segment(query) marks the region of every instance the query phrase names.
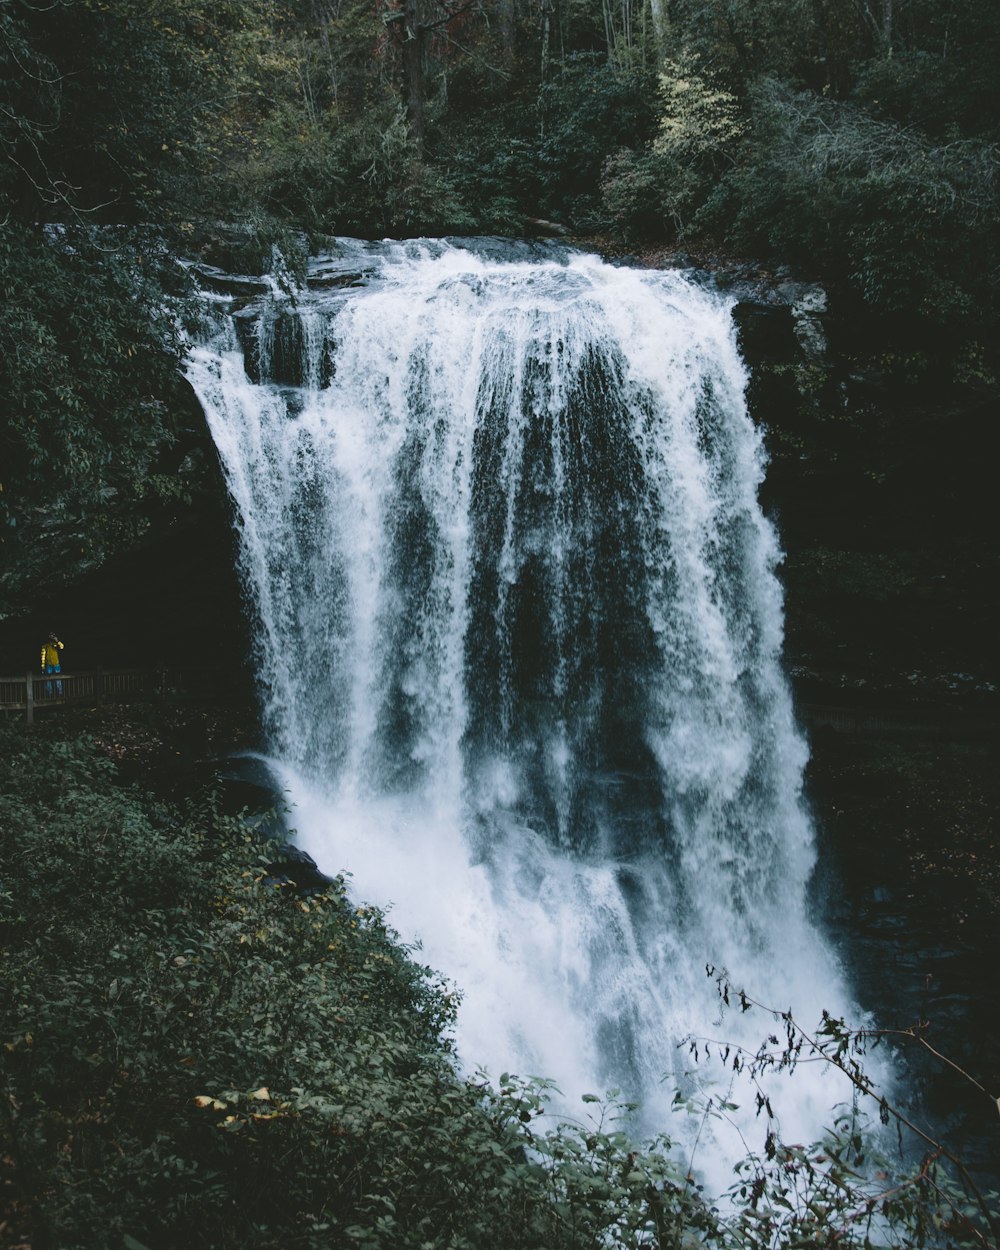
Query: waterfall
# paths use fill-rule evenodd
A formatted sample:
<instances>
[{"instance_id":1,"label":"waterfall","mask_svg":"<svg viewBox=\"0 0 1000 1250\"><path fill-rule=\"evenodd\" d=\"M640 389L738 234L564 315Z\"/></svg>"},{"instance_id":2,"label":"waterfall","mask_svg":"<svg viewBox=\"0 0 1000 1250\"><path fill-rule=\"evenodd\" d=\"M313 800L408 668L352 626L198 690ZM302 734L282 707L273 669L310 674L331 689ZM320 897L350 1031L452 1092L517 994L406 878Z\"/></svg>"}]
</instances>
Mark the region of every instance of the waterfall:
<instances>
[{"instance_id":1,"label":"waterfall","mask_svg":"<svg viewBox=\"0 0 1000 1250\"><path fill-rule=\"evenodd\" d=\"M730 301L682 273L618 268L576 253L430 242L366 245L347 241L313 261L301 290L267 286L213 297L211 327L191 353L189 376L206 412L235 503L243 574L254 606L261 693L272 764L292 799L299 842L329 871L349 870L355 897L390 907L393 925L463 992L457 1045L464 1064L554 1077L568 1099L615 1085L643 1101L647 1123L662 1129L673 1089L689 1082L686 1034L760 1043L768 1022L723 1018L705 964L722 967L753 996L813 1024L823 1006L840 1013L850 1006L838 967L808 912L814 837L800 791L806 755L780 665L783 624L776 535L756 502L764 464L761 436L748 417ZM790 1131L818 1134L832 1098L820 1079L798 1072Z\"/></svg>"}]
</instances>

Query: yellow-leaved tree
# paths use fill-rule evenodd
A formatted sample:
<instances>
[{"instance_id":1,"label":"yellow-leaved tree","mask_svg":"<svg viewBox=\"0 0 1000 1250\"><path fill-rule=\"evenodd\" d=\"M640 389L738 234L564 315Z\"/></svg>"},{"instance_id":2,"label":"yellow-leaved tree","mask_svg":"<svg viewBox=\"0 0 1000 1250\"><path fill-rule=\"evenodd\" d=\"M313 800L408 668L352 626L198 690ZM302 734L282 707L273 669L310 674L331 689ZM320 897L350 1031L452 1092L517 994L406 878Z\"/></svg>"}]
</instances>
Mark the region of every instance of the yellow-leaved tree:
<instances>
[{"instance_id":1,"label":"yellow-leaved tree","mask_svg":"<svg viewBox=\"0 0 1000 1250\"><path fill-rule=\"evenodd\" d=\"M715 182L725 170L732 167L747 126L735 95L713 83L693 56L682 54L666 60L659 76L659 87L662 109L657 135L653 144L653 155L660 168L664 216L672 221L678 232L683 231Z\"/></svg>"}]
</instances>

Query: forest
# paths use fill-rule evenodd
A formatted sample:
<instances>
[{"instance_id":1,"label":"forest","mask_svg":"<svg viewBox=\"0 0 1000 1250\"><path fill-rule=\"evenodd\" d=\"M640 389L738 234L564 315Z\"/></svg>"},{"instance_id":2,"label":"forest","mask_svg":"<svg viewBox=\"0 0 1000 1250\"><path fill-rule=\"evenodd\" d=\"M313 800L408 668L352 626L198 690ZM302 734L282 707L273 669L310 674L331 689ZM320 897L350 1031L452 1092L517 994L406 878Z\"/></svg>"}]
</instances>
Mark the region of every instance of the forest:
<instances>
[{"instance_id":1,"label":"forest","mask_svg":"<svg viewBox=\"0 0 1000 1250\"><path fill-rule=\"evenodd\" d=\"M816 810L857 822L849 853L948 912L949 934L996 931L995 635L989 603L996 566L988 439L1000 397L997 321L1000 115L1000 7L992 0L0 0L0 668L25 668L13 646L67 588L186 529L214 575L203 527L230 522L203 416L181 371L198 312L197 266L251 276L277 269L295 279L331 238L494 237L559 240L622 263L695 269L771 289L783 281L822 286L835 316L836 350L827 358L771 359L764 329L745 323L751 413L769 428L764 506L782 514L789 639L801 698L829 699L834 680L889 691L954 724L972 707L970 738L919 745L822 738L808 775ZM902 1134L906 1113L869 1078L869 1054L890 1036L833 1018L799 1023L718 980L729 1013L757 1011L774 1047L743 1058L751 1077L810 1058L845 1069L858 1094L818 1146L783 1141L761 1095L760 1134L719 1204L662 1138L636 1144L626 1096L597 1090L576 1121L554 1123L548 1075L458 1074L453 1036L461 994L338 875L300 890L276 861L271 812L232 811L218 782L183 771L202 712L51 716L28 734L12 714L0 723L0 1246L14 1250L286 1249L519 1250L996 1247L1000 1234L994 1168L963 1164L934 1133L919 1139L903 1166L880 1157L879 1120ZM730 1105L677 1095L678 1115L725 1117ZM967 1092L979 1042L970 1027L954 1060ZM126 656L135 624L121 619L113 648ZM1000 1092L972 1080L976 1115ZM885 1044L925 1046L919 1028Z\"/></svg>"},{"instance_id":2,"label":"forest","mask_svg":"<svg viewBox=\"0 0 1000 1250\"><path fill-rule=\"evenodd\" d=\"M37 574L30 537L37 509L62 503L82 525L95 558L123 543L178 482L150 453L177 435L179 338L172 327L187 290L173 256L211 252L213 229L235 226L246 246L231 266L259 267L278 243L293 259L324 235L385 236L560 233L615 253L654 248L714 264L743 259L793 268L834 290L846 315L864 325L874 363L904 384L964 388L981 399L996 383L997 73L1000 15L990 0L607 0L357 3L197 0L6 0L0 9L3 109L0 119L0 193L4 206L0 369L5 402L0 527L12 563ZM7 571L7 596L19 578Z\"/></svg>"}]
</instances>

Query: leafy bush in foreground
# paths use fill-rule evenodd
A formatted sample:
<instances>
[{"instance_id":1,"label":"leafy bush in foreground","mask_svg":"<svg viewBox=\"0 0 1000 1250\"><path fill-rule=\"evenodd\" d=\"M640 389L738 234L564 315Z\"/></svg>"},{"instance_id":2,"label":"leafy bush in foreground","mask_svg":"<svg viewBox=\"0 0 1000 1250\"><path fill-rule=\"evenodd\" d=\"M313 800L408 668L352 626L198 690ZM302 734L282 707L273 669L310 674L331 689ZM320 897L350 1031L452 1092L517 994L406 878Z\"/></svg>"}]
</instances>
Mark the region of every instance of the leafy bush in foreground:
<instances>
[{"instance_id":1,"label":"leafy bush in foreground","mask_svg":"<svg viewBox=\"0 0 1000 1250\"><path fill-rule=\"evenodd\" d=\"M266 846L245 822L219 814L210 797L183 814L115 784L114 768L86 742L36 741L5 731L0 787L0 851L7 869L0 905L6 1007L2 1023L6 1192L25 1242L66 1247L147 1246L590 1246L664 1174L664 1161L635 1162L636 1180L612 1192L587 1179L586 1192L547 1203L547 1169L527 1159L525 1125L543 1110L543 1092L510 1081L498 1095L458 1078L444 1034L455 1012L453 996L399 946L377 912L348 906L342 880L318 897L298 898L265 878ZM596 1172L606 1165L596 1157L577 1166Z\"/></svg>"},{"instance_id":2,"label":"leafy bush in foreground","mask_svg":"<svg viewBox=\"0 0 1000 1250\"><path fill-rule=\"evenodd\" d=\"M62 741L51 723L30 734L0 725L0 953L2 957L0 1194L12 1243L65 1250L211 1248L375 1247L381 1250L583 1250L590 1247L736 1247L988 1245L977 1224L959 1221L927 1157L917 1178L868 1185L858 1173L855 1119L822 1152L784 1146L770 1134L764 1156L743 1162L726 1215L708 1207L670 1155L666 1137L639 1149L619 1127L628 1106L591 1099L591 1121L543 1130L548 1084L503 1076L498 1089L457 1076L447 1035L456 1004L450 989L410 957L377 911L348 904L343 879L307 899L267 878L268 846L249 821L223 815L210 794L181 812L116 782L114 766L85 739Z\"/></svg>"}]
</instances>

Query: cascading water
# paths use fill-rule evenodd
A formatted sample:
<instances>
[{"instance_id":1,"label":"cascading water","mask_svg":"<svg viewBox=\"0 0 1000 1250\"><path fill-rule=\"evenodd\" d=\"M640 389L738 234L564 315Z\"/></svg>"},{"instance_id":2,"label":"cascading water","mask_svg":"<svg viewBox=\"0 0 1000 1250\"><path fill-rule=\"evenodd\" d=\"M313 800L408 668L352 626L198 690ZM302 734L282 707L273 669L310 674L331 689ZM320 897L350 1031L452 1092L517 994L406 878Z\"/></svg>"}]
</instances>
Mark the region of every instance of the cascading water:
<instances>
[{"instance_id":1,"label":"cascading water","mask_svg":"<svg viewBox=\"0 0 1000 1250\"><path fill-rule=\"evenodd\" d=\"M757 998L810 1020L847 1004L836 965L806 913L814 843L799 791L806 755L780 668L782 617L775 536L756 502L763 461L760 437L747 415L730 303L678 273L613 268L588 255L539 257L426 243L350 245L313 262L303 290L218 299L215 329L192 354L188 373L208 416L237 508L243 570L256 609L260 681L273 761L294 802L299 841L328 870L350 870L358 896L391 907L394 925L463 990L458 1043L464 1062L555 1077L567 1096L615 1085L639 1096L656 1128L689 1059L676 1045L688 1033L739 1039L740 1020L718 1021L718 999L704 967L717 964ZM798 1132L818 1133L832 1095L797 1073Z\"/></svg>"}]
</instances>

